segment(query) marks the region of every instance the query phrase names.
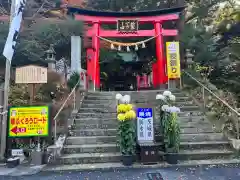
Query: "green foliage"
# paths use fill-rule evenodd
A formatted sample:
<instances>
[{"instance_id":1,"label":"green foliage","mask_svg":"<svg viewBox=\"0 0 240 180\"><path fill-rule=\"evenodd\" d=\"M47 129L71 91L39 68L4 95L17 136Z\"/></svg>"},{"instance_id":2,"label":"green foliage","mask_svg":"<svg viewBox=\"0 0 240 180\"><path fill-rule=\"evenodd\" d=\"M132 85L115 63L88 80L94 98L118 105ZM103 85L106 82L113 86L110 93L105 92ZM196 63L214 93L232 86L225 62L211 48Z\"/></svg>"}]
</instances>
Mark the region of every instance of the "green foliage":
<instances>
[{"instance_id":1,"label":"green foliage","mask_svg":"<svg viewBox=\"0 0 240 180\"><path fill-rule=\"evenodd\" d=\"M135 125L133 120L127 120L123 121L119 121L118 132L118 143L120 147L120 151L122 154L123 155L133 155L135 154L136 142L136 134Z\"/></svg>"},{"instance_id":2,"label":"green foliage","mask_svg":"<svg viewBox=\"0 0 240 180\"><path fill-rule=\"evenodd\" d=\"M63 21L48 21L46 20L42 22L41 19L39 25L38 23L30 28L26 28L21 32L19 38L18 36L18 41L15 54L13 60L12 64L18 66L22 64L35 63L47 64L45 61L46 55L45 51L48 50L51 44L55 46L54 47L56 52L56 59L60 59L64 57L66 59L70 59L71 49L70 50L71 44L71 36L75 35L77 36L82 35L82 22L78 21L70 20ZM9 28L7 23L3 23L5 24L0 24L0 50L3 50L7 36Z\"/></svg>"},{"instance_id":3,"label":"green foliage","mask_svg":"<svg viewBox=\"0 0 240 180\"><path fill-rule=\"evenodd\" d=\"M73 89L79 81L80 77L79 73L77 72L73 72L75 73L72 73L67 83L67 84L69 88L69 89Z\"/></svg>"},{"instance_id":4,"label":"green foliage","mask_svg":"<svg viewBox=\"0 0 240 180\"><path fill-rule=\"evenodd\" d=\"M165 149L167 153L177 153L179 152L180 142L180 127L177 121L177 113L174 113L164 112L163 124L164 134L163 132L164 139Z\"/></svg>"},{"instance_id":5,"label":"green foliage","mask_svg":"<svg viewBox=\"0 0 240 180\"><path fill-rule=\"evenodd\" d=\"M27 85L15 84L14 86L14 84L10 86L9 100L9 104L13 106L23 106L28 105L29 96L28 93L28 87Z\"/></svg>"}]
</instances>

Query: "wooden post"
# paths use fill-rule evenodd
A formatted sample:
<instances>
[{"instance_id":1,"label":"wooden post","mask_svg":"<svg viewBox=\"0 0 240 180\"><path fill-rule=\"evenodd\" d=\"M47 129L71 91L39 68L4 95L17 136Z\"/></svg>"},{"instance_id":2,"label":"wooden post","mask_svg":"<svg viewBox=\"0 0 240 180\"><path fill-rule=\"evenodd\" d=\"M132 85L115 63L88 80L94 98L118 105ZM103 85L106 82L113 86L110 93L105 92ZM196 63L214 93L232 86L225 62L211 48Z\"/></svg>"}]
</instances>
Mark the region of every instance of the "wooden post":
<instances>
[{"instance_id":1,"label":"wooden post","mask_svg":"<svg viewBox=\"0 0 240 180\"><path fill-rule=\"evenodd\" d=\"M29 104L32 105L33 105L33 103L35 99L36 91L35 92L36 88L36 84L29 84L30 96L30 100Z\"/></svg>"}]
</instances>

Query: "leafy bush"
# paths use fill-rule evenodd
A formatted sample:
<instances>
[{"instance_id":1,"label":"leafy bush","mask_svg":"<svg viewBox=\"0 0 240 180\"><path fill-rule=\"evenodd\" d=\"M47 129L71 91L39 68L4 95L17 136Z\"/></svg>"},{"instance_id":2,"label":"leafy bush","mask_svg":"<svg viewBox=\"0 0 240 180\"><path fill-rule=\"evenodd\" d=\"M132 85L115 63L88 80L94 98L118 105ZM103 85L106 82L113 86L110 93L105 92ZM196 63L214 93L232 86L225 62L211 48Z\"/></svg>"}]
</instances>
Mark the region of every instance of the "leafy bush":
<instances>
[{"instance_id":1,"label":"leafy bush","mask_svg":"<svg viewBox=\"0 0 240 180\"><path fill-rule=\"evenodd\" d=\"M180 140L180 127L177 121L177 113L173 112L165 112L164 115L164 119L163 123L164 129L164 140L165 148L166 152L171 153L177 153L179 152Z\"/></svg>"},{"instance_id":2,"label":"leafy bush","mask_svg":"<svg viewBox=\"0 0 240 180\"><path fill-rule=\"evenodd\" d=\"M133 155L135 154L136 142L136 134L135 121L134 121L136 117L135 111L132 110L132 105L130 104L119 104L118 107L118 116L117 118L119 122L118 131L118 143L120 147L120 151L122 154L123 155Z\"/></svg>"},{"instance_id":3,"label":"leafy bush","mask_svg":"<svg viewBox=\"0 0 240 180\"><path fill-rule=\"evenodd\" d=\"M75 86L79 81L80 77L79 73L75 72L70 76L70 77L67 83L68 87L71 89L73 89Z\"/></svg>"}]
</instances>

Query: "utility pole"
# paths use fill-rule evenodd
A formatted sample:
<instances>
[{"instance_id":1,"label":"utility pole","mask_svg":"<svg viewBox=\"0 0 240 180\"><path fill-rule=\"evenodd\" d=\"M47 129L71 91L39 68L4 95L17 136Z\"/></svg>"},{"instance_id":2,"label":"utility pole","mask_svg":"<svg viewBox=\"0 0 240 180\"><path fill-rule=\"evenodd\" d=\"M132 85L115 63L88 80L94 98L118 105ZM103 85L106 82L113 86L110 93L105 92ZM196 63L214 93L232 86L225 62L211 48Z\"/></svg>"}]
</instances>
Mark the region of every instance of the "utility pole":
<instances>
[{"instance_id":1,"label":"utility pole","mask_svg":"<svg viewBox=\"0 0 240 180\"><path fill-rule=\"evenodd\" d=\"M11 66L11 62L7 59L6 58L5 76L4 93L4 97L3 110L1 114L2 125L1 134L1 138L0 159L3 160L4 160L5 156L4 158L6 148L7 130L7 120L8 104L9 86L10 80ZM9 28L10 30L12 20L14 16L16 3L16 0L12 0L11 5L10 19Z\"/></svg>"}]
</instances>

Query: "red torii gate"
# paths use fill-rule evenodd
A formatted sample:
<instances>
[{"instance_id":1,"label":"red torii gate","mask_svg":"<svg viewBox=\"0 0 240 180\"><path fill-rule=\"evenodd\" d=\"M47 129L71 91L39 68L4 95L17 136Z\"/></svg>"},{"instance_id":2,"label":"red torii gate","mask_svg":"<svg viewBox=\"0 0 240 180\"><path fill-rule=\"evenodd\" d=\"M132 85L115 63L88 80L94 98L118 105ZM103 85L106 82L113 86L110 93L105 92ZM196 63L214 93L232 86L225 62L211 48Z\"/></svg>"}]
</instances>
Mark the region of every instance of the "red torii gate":
<instances>
[{"instance_id":1,"label":"red torii gate","mask_svg":"<svg viewBox=\"0 0 240 180\"><path fill-rule=\"evenodd\" d=\"M178 20L180 12L185 8L182 7L152 11L136 12L106 12L96 11L81 9L73 7L68 7L68 12L73 13L76 20L84 21L86 23L90 24L91 28L87 30L85 35L92 38L92 48L87 48L87 68L88 80L89 78L93 81L95 89L100 87L100 76L99 59L100 41L99 37L119 37L123 38L130 37L151 37L156 36L156 62L152 65L153 79L153 86L157 87L167 83L168 79L166 69L166 59L164 56L164 47L163 36L174 36L178 35L178 30L174 29L164 29L162 26L163 22L167 21L171 21ZM139 30L134 33L121 33L117 30L105 30L100 27L101 24L116 24L120 20L127 20L138 20L138 24L150 23L154 24L154 29L150 30Z\"/></svg>"}]
</instances>

